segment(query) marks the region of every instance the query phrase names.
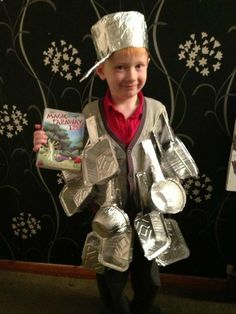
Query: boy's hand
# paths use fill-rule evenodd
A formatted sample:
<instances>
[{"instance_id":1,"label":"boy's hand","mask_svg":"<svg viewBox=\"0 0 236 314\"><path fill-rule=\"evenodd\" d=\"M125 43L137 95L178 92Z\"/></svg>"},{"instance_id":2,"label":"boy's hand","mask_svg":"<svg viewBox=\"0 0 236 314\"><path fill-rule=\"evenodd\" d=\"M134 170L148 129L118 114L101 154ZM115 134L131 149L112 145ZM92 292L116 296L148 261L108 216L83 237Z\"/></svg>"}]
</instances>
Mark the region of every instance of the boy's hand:
<instances>
[{"instance_id":1,"label":"boy's hand","mask_svg":"<svg viewBox=\"0 0 236 314\"><path fill-rule=\"evenodd\" d=\"M43 144L46 144L47 142L48 136L47 138L46 132L42 129L42 125L40 124L35 124L35 129L33 137L33 146L34 144L33 151L36 152L37 152Z\"/></svg>"}]
</instances>

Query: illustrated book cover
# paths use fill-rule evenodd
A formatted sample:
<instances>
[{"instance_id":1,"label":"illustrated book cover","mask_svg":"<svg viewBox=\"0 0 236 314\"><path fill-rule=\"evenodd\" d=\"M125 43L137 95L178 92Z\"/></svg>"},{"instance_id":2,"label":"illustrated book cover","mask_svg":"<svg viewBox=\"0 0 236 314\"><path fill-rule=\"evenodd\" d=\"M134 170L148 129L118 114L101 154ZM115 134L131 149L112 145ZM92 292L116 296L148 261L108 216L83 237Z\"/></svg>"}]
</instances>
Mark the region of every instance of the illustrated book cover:
<instances>
[{"instance_id":1,"label":"illustrated book cover","mask_svg":"<svg viewBox=\"0 0 236 314\"><path fill-rule=\"evenodd\" d=\"M42 126L48 137L47 144L42 146L37 153L36 162L36 166L40 168L45 168L59 170L70 170L81 171L81 155L83 146L85 123L85 118L82 113L78 113L65 111L51 108L45 108L43 117Z\"/></svg>"},{"instance_id":2,"label":"illustrated book cover","mask_svg":"<svg viewBox=\"0 0 236 314\"><path fill-rule=\"evenodd\" d=\"M229 159L227 176L226 183L226 190L229 191L235 191L236 193L236 120L235 122L233 136L233 141L231 147L230 155Z\"/></svg>"}]
</instances>

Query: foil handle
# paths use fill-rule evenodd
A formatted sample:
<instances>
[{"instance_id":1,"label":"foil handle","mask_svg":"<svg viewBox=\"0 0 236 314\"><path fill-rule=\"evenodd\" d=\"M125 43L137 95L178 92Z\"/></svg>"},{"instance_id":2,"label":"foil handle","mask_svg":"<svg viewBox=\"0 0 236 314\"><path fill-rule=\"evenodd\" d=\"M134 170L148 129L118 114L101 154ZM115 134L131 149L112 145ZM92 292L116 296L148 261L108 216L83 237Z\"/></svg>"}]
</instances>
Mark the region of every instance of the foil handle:
<instances>
[{"instance_id":1,"label":"foil handle","mask_svg":"<svg viewBox=\"0 0 236 314\"><path fill-rule=\"evenodd\" d=\"M118 206L122 206L121 197L121 192L119 188L118 189L118 185L117 178L115 177L109 180L107 184L106 195L106 199L104 204L102 205L105 206L109 206L112 204L117 204Z\"/></svg>"},{"instance_id":2,"label":"foil handle","mask_svg":"<svg viewBox=\"0 0 236 314\"><path fill-rule=\"evenodd\" d=\"M86 124L89 136L89 139L92 144L96 143L99 140L97 127L96 120L95 116L90 116L90 117L86 119Z\"/></svg>"},{"instance_id":3,"label":"foil handle","mask_svg":"<svg viewBox=\"0 0 236 314\"><path fill-rule=\"evenodd\" d=\"M149 191L148 186L146 173L144 172L138 172L136 175L138 188L139 196L140 201L141 209L143 213L147 211L148 199Z\"/></svg>"},{"instance_id":4,"label":"foil handle","mask_svg":"<svg viewBox=\"0 0 236 314\"><path fill-rule=\"evenodd\" d=\"M159 182L165 180L161 167L156 155L152 142L150 139L146 139L148 140L142 141L142 145L145 153L149 158L151 165L153 178L154 182Z\"/></svg>"}]
</instances>

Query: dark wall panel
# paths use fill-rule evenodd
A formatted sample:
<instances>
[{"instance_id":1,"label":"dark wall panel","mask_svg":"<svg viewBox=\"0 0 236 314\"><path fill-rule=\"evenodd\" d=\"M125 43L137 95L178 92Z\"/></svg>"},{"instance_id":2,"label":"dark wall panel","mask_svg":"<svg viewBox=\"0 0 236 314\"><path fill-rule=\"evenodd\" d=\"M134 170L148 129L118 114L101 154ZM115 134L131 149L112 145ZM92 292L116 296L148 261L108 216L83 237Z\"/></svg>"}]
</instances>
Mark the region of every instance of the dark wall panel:
<instances>
[{"instance_id":1,"label":"dark wall panel","mask_svg":"<svg viewBox=\"0 0 236 314\"><path fill-rule=\"evenodd\" d=\"M144 90L146 95L160 100L166 105L174 130L181 138L195 159L200 169L199 178L186 181L185 186L188 196L186 208L176 216L191 252L190 258L162 269L163 272L168 272L201 276L221 277L225 275L226 263L236 264L236 194L225 190L226 175L234 122L236 117L236 91L235 68L236 34L236 2L232 0L172 0L124 1L44 0L40 1L20 0L1 0L0 6L0 259L6 259L52 263L80 264L82 247L87 233L90 229L90 218L87 212L68 218L63 211L58 199L58 195L63 186L63 178L59 172L50 170L37 170L35 166L35 155L32 151L32 138L35 124L41 121L44 108L51 107L73 111L80 111L88 100L102 96L106 87L95 77L79 83L80 76L95 62L95 54L90 35L90 28L102 15L121 10L137 10L145 14L148 26L151 59L148 81ZM70 57L65 71L61 57L65 52Z\"/></svg>"}]
</instances>

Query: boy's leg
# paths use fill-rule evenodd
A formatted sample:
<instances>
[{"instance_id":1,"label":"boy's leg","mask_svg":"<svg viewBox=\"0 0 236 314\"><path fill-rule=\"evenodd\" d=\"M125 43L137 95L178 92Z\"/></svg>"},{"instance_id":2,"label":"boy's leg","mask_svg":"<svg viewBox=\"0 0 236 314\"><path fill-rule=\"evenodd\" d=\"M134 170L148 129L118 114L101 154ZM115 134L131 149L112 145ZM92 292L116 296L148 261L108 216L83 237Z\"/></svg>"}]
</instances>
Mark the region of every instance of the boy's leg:
<instances>
[{"instance_id":1,"label":"boy's leg","mask_svg":"<svg viewBox=\"0 0 236 314\"><path fill-rule=\"evenodd\" d=\"M129 303L127 298L124 293L124 289L126 285L128 278L128 271L124 272L120 272L112 269L106 269L104 274L97 274L97 283L100 297L104 310L104 314L130 314Z\"/></svg>"},{"instance_id":2,"label":"boy's leg","mask_svg":"<svg viewBox=\"0 0 236 314\"><path fill-rule=\"evenodd\" d=\"M133 260L130 267L131 275L131 281L134 293L134 296L131 305L131 313L136 314L147 314L152 313L153 308L160 283L159 269L155 261L149 261L144 255L140 242L136 233L135 234L134 244L133 251Z\"/></svg>"}]
</instances>

